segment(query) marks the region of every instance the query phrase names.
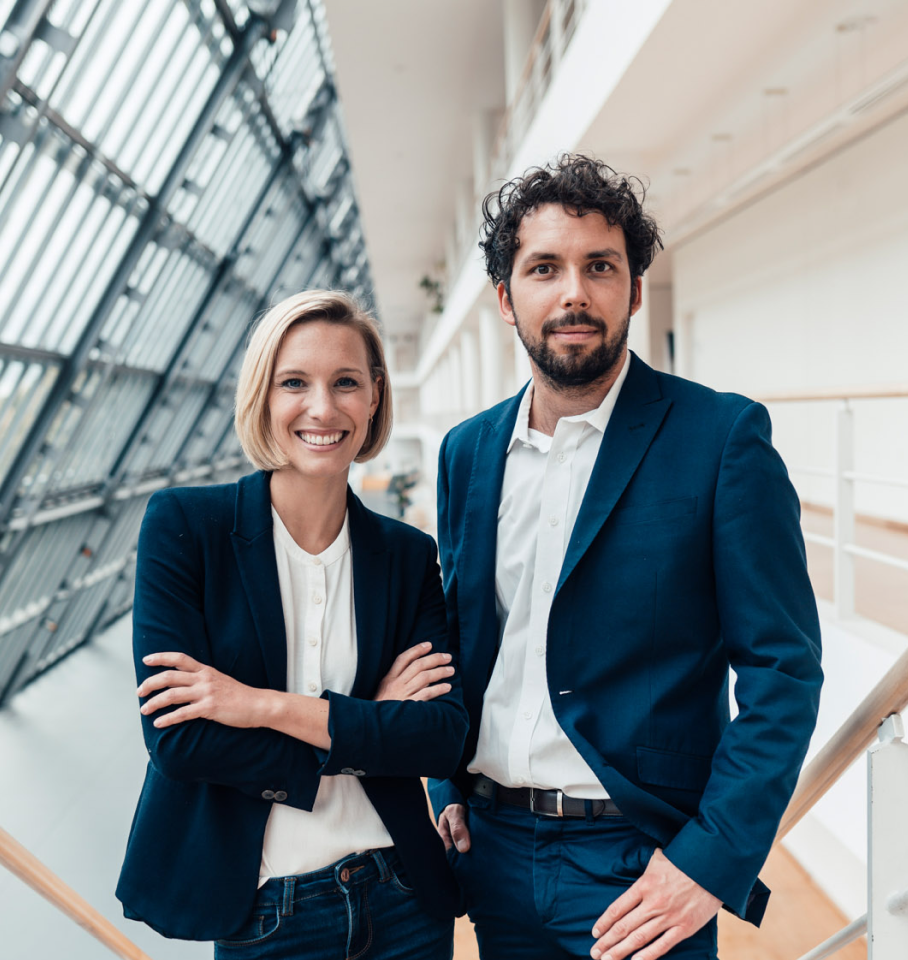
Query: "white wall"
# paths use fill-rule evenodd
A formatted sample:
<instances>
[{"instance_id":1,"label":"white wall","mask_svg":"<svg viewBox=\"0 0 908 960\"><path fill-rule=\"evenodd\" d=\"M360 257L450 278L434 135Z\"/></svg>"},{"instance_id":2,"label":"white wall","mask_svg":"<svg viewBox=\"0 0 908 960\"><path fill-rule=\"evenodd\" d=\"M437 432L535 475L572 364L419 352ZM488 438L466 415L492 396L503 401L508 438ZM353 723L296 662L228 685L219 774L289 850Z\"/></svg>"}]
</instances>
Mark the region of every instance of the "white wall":
<instances>
[{"instance_id":1,"label":"white wall","mask_svg":"<svg viewBox=\"0 0 908 960\"><path fill-rule=\"evenodd\" d=\"M678 373L719 388L754 395L819 388L842 388L908 381L908 286L904 281L908 252L908 187L904 159L908 149L908 116L901 116L714 227L674 248L674 286ZM857 471L908 478L908 401L864 401L857 404ZM776 444L791 465L831 466L833 403L775 406ZM868 514L908 521L908 490L858 485L857 510ZM829 504L831 487L821 480L795 477L803 499Z\"/></svg>"}]
</instances>

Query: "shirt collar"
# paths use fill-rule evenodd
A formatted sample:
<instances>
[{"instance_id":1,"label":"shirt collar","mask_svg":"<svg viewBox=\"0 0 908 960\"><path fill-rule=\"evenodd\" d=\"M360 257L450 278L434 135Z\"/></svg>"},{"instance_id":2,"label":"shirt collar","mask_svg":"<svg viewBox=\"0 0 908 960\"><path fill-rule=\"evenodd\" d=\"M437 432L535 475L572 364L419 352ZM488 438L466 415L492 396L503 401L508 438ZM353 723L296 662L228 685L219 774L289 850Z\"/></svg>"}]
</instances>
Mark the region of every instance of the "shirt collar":
<instances>
[{"instance_id":1,"label":"shirt collar","mask_svg":"<svg viewBox=\"0 0 908 960\"><path fill-rule=\"evenodd\" d=\"M323 551L319 554L315 555L309 553L299 546L286 528L277 511L272 504L272 514L275 531L291 557L311 566L323 565L327 566L342 558L350 548L349 521L349 511L345 516L343 525L336 539Z\"/></svg>"},{"instance_id":2,"label":"shirt collar","mask_svg":"<svg viewBox=\"0 0 908 960\"><path fill-rule=\"evenodd\" d=\"M567 422L585 422L603 434L616 404L618 396L627 376L631 358L630 351L627 351L625 361L618 376L599 406L589 411L562 419ZM534 392L534 384L531 380L521 399L514 428L506 452L510 453L517 443L536 447L529 426L529 415Z\"/></svg>"}]
</instances>

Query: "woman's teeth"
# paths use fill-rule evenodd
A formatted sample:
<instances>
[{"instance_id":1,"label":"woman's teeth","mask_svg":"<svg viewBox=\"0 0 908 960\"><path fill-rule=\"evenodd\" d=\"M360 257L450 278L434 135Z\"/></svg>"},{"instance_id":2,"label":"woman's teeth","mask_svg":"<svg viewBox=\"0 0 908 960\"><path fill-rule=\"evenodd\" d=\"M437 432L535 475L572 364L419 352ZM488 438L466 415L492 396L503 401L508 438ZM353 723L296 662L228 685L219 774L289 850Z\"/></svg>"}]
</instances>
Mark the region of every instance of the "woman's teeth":
<instances>
[{"instance_id":1,"label":"woman's teeth","mask_svg":"<svg viewBox=\"0 0 908 960\"><path fill-rule=\"evenodd\" d=\"M305 442L314 445L330 445L338 442L344 437L344 431L326 435L319 435L300 432L297 435Z\"/></svg>"}]
</instances>

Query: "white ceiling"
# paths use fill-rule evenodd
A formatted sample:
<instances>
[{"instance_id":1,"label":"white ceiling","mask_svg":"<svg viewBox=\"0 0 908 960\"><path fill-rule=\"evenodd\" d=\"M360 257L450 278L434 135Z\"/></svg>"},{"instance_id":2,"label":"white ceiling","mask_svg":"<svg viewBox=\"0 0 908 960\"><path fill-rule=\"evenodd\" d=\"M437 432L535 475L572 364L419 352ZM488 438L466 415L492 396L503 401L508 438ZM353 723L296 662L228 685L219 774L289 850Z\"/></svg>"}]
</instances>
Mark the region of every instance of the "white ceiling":
<instances>
[{"instance_id":1,"label":"white ceiling","mask_svg":"<svg viewBox=\"0 0 908 960\"><path fill-rule=\"evenodd\" d=\"M347 128L351 158L381 317L388 331L417 329L424 319L428 301L417 282L445 258L445 231L453 221L457 186L472 176L472 128L474 115L484 110L504 110L504 77L500 4L489 0L326 0L325 5L336 66L337 83Z\"/></svg>"},{"instance_id":2,"label":"white ceiling","mask_svg":"<svg viewBox=\"0 0 908 960\"><path fill-rule=\"evenodd\" d=\"M673 0L580 143L563 146L591 151L622 171L638 174L651 183L650 202L672 242L856 135L908 104L908 80L866 112L846 109L861 93L908 66L908 2L904 0L705 0ZM453 223L456 192L472 175L472 120L479 111L504 108L500 0L391 0L375 4L354 0L325 0L356 180L381 315L389 332L414 331L423 322L427 303L417 281L445 256L445 236ZM826 127L833 131L792 160L777 161L798 137ZM838 111L848 122L828 124Z\"/></svg>"}]
</instances>

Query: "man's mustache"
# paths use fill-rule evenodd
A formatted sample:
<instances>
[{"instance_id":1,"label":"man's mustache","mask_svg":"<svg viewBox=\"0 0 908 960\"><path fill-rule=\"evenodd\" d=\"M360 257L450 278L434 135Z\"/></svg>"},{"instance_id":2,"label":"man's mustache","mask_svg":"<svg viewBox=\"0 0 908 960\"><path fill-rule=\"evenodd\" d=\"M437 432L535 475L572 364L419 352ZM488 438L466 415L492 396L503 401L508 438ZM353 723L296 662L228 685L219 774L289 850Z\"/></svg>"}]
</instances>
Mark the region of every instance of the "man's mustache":
<instances>
[{"instance_id":1,"label":"man's mustache","mask_svg":"<svg viewBox=\"0 0 908 960\"><path fill-rule=\"evenodd\" d=\"M591 315L584 311L566 313L560 317L546 321L542 324L541 333L543 337L561 328L579 326L589 326L604 334L607 333L607 327L604 321Z\"/></svg>"}]
</instances>

